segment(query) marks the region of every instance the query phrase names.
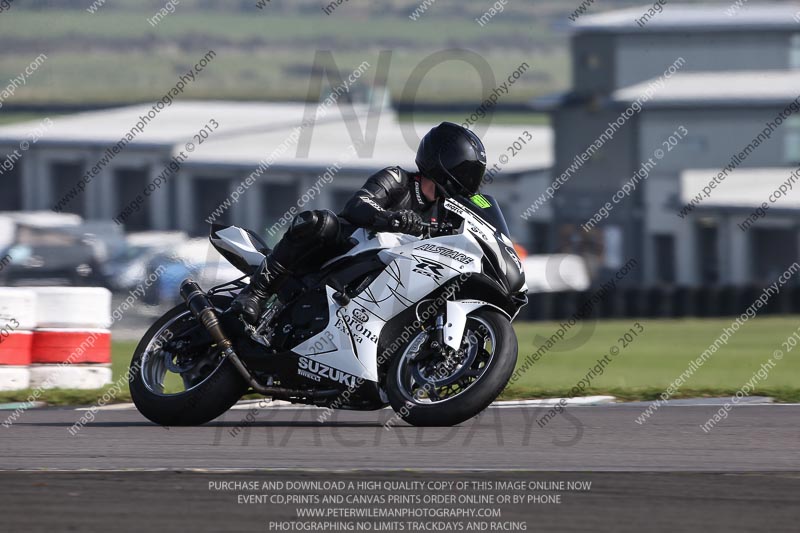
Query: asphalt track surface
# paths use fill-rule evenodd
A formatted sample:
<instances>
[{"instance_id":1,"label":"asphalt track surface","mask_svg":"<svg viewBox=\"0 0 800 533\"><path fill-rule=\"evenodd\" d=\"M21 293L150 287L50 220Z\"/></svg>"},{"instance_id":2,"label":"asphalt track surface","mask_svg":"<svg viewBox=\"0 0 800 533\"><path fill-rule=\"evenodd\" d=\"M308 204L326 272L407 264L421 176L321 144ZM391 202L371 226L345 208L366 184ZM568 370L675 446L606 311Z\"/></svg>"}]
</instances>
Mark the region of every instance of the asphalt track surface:
<instances>
[{"instance_id":1,"label":"asphalt track surface","mask_svg":"<svg viewBox=\"0 0 800 533\"><path fill-rule=\"evenodd\" d=\"M322 410L285 408L235 410L204 427L164 428L151 424L134 411L101 411L74 436L68 431L84 412L67 409L30 410L9 428L0 428L0 530L17 531L120 531L152 529L160 531L271 531L269 520L297 520L294 506L265 503L257 505L239 503L235 493L209 489L209 480L481 480L592 481L591 491L563 493L559 504L509 506L503 510L503 520L521 520L534 531L797 531L800 523L800 405L739 405L727 418L707 434L700 427L719 406L666 406L643 425L634 422L644 405L624 404L571 408L541 428L536 421L548 411L541 407L490 408L481 417L454 428L414 428L402 424L385 429L392 412L339 412L325 423L317 421Z\"/></svg>"}]
</instances>

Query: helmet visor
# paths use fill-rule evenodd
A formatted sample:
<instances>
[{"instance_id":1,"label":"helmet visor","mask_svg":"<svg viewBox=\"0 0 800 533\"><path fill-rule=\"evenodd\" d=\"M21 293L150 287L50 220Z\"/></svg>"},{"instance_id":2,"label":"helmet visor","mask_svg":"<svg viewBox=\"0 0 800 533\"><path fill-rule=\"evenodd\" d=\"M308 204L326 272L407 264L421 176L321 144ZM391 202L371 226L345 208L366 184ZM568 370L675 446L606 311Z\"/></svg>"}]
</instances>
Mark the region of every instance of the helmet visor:
<instances>
[{"instance_id":1,"label":"helmet visor","mask_svg":"<svg viewBox=\"0 0 800 533\"><path fill-rule=\"evenodd\" d=\"M464 190L460 191L469 195L477 193L480 188L486 169L485 163L477 161L463 161L453 167L448 167L442 164L450 176L451 180L455 182Z\"/></svg>"}]
</instances>

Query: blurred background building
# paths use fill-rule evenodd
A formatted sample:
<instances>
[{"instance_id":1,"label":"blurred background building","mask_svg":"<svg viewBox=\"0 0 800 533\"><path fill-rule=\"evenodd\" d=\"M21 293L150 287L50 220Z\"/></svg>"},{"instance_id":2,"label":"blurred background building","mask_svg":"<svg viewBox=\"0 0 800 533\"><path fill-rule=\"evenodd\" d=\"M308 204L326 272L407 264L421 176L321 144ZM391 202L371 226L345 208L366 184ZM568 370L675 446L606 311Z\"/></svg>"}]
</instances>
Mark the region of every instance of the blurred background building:
<instances>
[{"instance_id":1,"label":"blurred background building","mask_svg":"<svg viewBox=\"0 0 800 533\"><path fill-rule=\"evenodd\" d=\"M92 12L76 1L61 0L18 6L14 26L0 16L0 91L9 79L0 109L0 283L105 285L123 295L160 264L171 267L144 299L148 304L172 303L181 276L200 275L210 283L237 275L204 242L210 221L253 227L272 245L284 231L291 209L339 208L370 174L392 164L412 169L417 140L428 128L444 120L468 124L483 136L494 171L485 191L500 200L517 244L528 253L530 285L535 291L531 317L559 317L635 258L637 266L617 282L621 290L597 312L610 316L653 314L729 314L754 287L773 281L800 253L797 200L787 195L743 231L740 226L800 165L800 117L789 116L706 197L693 201L710 180L732 162L800 93L800 8L790 3L751 3L737 9L728 2L670 3L642 22L651 5L619 0L591 6L560 2L512 3L487 24L475 23L488 8L482 1L436 3L438 8L409 21L419 2L398 0L377 5L349 1L329 16L310 0L270 6L255 18L250 3L185 0L155 28L144 22L163 6L158 0L141 0L121 6L102 5ZM202 57L213 58L191 84L117 152L109 152ZM45 6L58 16L49 34L32 36L33 11ZM644 166L634 189L605 216L585 226ZM344 94L332 87L365 63L368 67ZM575 162L623 115L626 120L579 164ZM308 128L302 123L335 94L337 100ZM43 39L53 52L30 70ZM567 176L551 200L545 192L561 176ZM78 32L87 16L105 21ZM86 187L75 187L92 168L97 170ZM775 309L797 311L791 298ZM485 105L493 91L498 96L496 105Z\"/></svg>"},{"instance_id":2,"label":"blurred background building","mask_svg":"<svg viewBox=\"0 0 800 533\"><path fill-rule=\"evenodd\" d=\"M572 39L573 88L557 97L539 100L534 104L551 112L555 137L554 177L563 174L595 140L652 86L653 96L558 190L550 234L556 248L578 248L588 239L606 254L604 262L608 270L616 268L622 257L641 257L640 267L631 279L643 284L716 285L743 285L771 281L798 257L798 204L790 199L773 206L768 217L746 232L737 227L800 165L800 116L791 116L749 154L701 204L681 217L681 209L754 140L800 93L800 26L795 19L798 7L786 4L755 4L730 16L731 5L671 5L642 27L635 21L647 10L640 7L587 16L577 21ZM661 148L665 153L628 199L617 204L607 219L596 226L601 235L579 229ZM664 73L674 66L675 73L665 80ZM610 249L618 250L619 257L608 257ZM685 128L685 136L675 130Z\"/></svg>"},{"instance_id":3,"label":"blurred background building","mask_svg":"<svg viewBox=\"0 0 800 533\"><path fill-rule=\"evenodd\" d=\"M133 106L64 116L32 146L7 178L11 189L2 206L5 210L48 210L65 198L70 199L60 208L88 219L112 221L151 183L160 183L158 176L168 170L164 183L122 220L127 231L180 230L193 235L208 235L207 219L265 159L269 164L235 205L219 213L218 223L240 224L264 232L288 212L329 170L332 175L302 208L327 208L337 212L371 174L382 168L398 165L414 170L415 147L410 147L393 108L375 108L373 116L378 125L367 146L358 151L352 148L363 126L369 119L370 106L345 104L344 115L335 106L330 113L302 131L299 139L310 138L308 154L298 155L302 141L290 142L293 132L300 128L308 105L288 103L234 103L214 101L197 101L189 103L177 103L136 139L78 194L69 195L86 171L106 157L106 148L119 142L121 133L134 125L150 106ZM527 127L533 138L527 154L506 164L497 182L499 192L519 211L532 191L517 182L524 178L544 180L552 165L551 131L546 126ZM493 125L486 133L484 141L490 154L500 154L520 136L520 127ZM10 153L25 140L33 123L0 126L0 145ZM186 143L206 123L197 117L212 117L219 127L187 153ZM185 156L177 172L168 171L171 160ZM284 143L290 145L270 161L269 156ZM514 216L511 221L521 233L524 229Z\"/></svg>"}]
</instances>

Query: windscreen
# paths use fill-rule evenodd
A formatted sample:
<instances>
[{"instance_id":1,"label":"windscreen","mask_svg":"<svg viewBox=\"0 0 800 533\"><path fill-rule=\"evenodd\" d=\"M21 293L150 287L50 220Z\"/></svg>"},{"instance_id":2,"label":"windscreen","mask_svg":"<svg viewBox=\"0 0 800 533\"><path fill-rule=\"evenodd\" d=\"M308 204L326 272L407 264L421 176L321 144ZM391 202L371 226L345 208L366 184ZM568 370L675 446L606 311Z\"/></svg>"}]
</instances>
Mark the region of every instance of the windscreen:
<instances>
[{"instance_id":1,"label":"windscreen","mask_svg":"<svg viewBox=\"0 0 800 533\"><path fill-rule=\"evenodd\" d=\"M510 239L511 237L507 224L500 208L497 202L492 196L478 194L469 198L463 197L456 198L462 205L493 226L500 232L505 235Z\"/></svg>"}]
</instances>

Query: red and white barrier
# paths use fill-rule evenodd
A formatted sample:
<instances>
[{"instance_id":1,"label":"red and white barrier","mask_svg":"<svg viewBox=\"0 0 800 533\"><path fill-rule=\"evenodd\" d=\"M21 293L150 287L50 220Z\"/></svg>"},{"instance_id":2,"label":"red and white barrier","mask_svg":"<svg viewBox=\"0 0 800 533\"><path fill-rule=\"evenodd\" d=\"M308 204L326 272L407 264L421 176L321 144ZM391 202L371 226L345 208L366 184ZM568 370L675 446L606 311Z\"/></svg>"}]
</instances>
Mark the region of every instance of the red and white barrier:
<instances>
[{"instance_id":1,"label":"red and white barrier","mask_svg":"<svg viewBox=\"0 0 800 533\"><path fill-rule=\"evenodd\" d=\"M28 366L14 366L0 365L0 391L11 391L27 389L30 385L30 371Z\"/></svg>"},{"instance_id":2,"label":"red and white barrier","mask_svg":"<svg viewBox=\"0 0 800 533\"><path fill-rule=\"evenodd\" d=\"M106 329L37 329L33 334L31 353L31 362L37 364L58 364L62 363L75 364L96 363L111 364L111 332Z\"/></svg>"},{"instance_id":3,"label":"red and white barrier","mask_svg":"<svg viewBox=\"0 0 800 533\"><path fill-rule=\"evenodd\" d=\"M5 336L5 331L0 328L0 391L6 391L24 389L29 388L30 378L29 366L31 363L31 348L33 335L31 331L14 331Z\"/></svg>"},{"instance_id":4,"label":"red and white barrier","mask_svg":"<svg viewBox=\"0 0 800 533\"><path fill-rule=\"evenodd\" d=\"M29 388L30 376L29 366L31 362L32 331L36 324L36 294L31 290L19 288L0 288L0 391L9 391Z\"/></svg>"},{"instance_id":5,"label":"red and white barrier","mask_svg":"<svg viewBox=\"0 0 800 533\"><path fill-rule=\"evenodd\" d=\"M27 366L32 363L32 350L33 332L29 331L12 331L5 337L5 330L0 330L0 365Z\"/></svg>"},{"instance_id":6,"label":"red and white barrier","mask_svg":"<svg viewBox=\"0 0 800 533\"><path fill-rule=\"evenodd\" d=\"M31 289L36 293L36 328L69 328L78 329L109 328L112 322L111 315L111 293L107 289L98 287L36 287Z\"/></svg>"},{"instance_id":7,"label":"red and white barrier","mask_svg":"<svg viewBox=\"0 0 800 533\"><path fill-rule=\"evenodd\" d=\"M0 287L0 329L7 324L16 324L14 330L31 331L37 326L36 312L37 295L33 290L24 288L12 288Z\"/></svg>"},{"instance_id":8,"label":"red and white barrier","mask_svg":"<svg viewBox=\"0 0 800 533\"><path fill-rule=\"evenodd\" d=\"M111 332L107 329L111 323L111 296L108 290L100 288L48 287L35 287L30 289L0 288L0 390L15 390L33 388L95 389L111 383ZM8 334L4 336L3 326L8 322Z\"/></svg>"},{"instance_id":9,"label":"red and white barrier","mask_svg":"<svg viewBox=\"0 0 800 533\"><path fill-rule=\"evenodd\" d=\"M112 373L110 365L31 365L29 369L30 373L30 388L51 389L55 388L64 389L97 389L112 383Z\"/></svg>"}]
</instances>

